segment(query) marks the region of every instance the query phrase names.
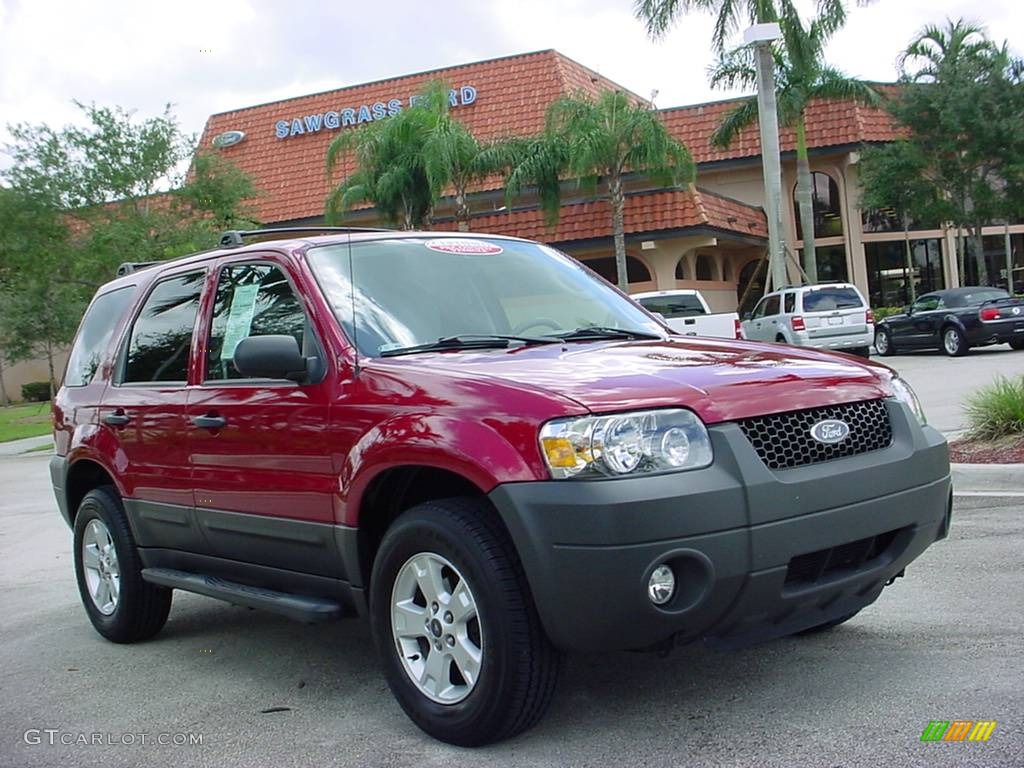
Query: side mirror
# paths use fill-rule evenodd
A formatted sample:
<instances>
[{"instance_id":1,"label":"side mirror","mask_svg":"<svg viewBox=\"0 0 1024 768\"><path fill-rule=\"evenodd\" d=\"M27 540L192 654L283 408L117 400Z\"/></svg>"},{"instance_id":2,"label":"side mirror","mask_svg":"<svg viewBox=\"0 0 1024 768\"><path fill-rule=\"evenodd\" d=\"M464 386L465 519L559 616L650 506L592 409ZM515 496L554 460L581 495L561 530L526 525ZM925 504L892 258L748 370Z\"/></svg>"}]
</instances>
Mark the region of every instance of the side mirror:
<instances>
[{"instance_id":1,"label":"side mirror","mask_svg":"<svg viewBox=\"0 0 1024 768\"><path fill-rule=\"evenodd\" d=\"M234 351L234 364L239 373L248 378L286 379L303 382L308 376L308 361L302 355L296 339L289 335L249 336L238 343Z\"/></svg>"},{"instance_id":2,"label":"side mirror","mask_svg":"<svg viewBox=\"0 0 1024 768\"><path fill-rule=\"evenodd\" d=\"M902 313L908 315L912 315L913 311L912 306L908 305L902 308Z\"/></svg>"},{"instance_id":3,"label":"side mirror","mask_svg":"<svg viewBox=\"0 0 1024 768\"><path fill-rule=\"evenodd\" d=\"M752 316L752 312L746 312L742 315L741 320L745 322L751 320Z\"/></svg>"}]
</instances>

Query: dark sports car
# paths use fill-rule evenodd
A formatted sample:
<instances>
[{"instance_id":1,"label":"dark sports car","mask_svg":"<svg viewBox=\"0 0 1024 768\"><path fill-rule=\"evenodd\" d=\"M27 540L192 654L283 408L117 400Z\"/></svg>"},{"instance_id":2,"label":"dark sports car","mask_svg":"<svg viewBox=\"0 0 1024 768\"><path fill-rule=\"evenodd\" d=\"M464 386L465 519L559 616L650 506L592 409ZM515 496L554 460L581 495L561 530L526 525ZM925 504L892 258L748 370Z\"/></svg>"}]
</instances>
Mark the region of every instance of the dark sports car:
<instances>
[{"instance_id":1,"label":"dark sports car","mask_svg":"<svg viewBox=\"0 0 1024 768\"><path fill-rule=\"evenodd\" d=\"M875 347L879 354L885 356L901 351L939 348L950 356L963 356L971 347L1007 343L1015 350L1024 350L1024 300L1012 297L1003 289L976 286L935 291L921 296L901 314L890 316L876 324Z\"/></svg>"}]
</instances>

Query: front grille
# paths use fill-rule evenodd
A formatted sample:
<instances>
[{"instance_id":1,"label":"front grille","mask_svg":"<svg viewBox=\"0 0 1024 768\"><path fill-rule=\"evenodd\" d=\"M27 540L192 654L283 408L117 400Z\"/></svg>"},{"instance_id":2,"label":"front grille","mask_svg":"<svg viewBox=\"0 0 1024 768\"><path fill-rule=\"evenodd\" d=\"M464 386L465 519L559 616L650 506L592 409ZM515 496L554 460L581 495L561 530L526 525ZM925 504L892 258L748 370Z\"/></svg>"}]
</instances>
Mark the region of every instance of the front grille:
<instances>
[{"instance_id":1,"label":"front grille","mask_svg":"<svg viewBox=\"0 0 1024 768\"><path fill-rule=\"evenodd\" d=\"M771 469L786 469L864 453L884 448L892 444L892 428L883 399L866 401L750 418L738 422L741 429L767 467ZM820 443L811 436L811 427L825 419L841 420L849 426L849 435L841 442L834 444Z\"/></svg>"},{"instance_id":2,"label":"front grille","mask_svg":"<svg viewBox=\"0 0 1024 768\"><path fill-rule=\"evenodd\" d=\"M871 537L830 548L797 556L790 560L785 579L785 585L790 587L812 585L829 577L837 577L853 571L864 565L868 565L882 556L890 549L903 529L897 529Z\"/></svg>"}]
</instances>

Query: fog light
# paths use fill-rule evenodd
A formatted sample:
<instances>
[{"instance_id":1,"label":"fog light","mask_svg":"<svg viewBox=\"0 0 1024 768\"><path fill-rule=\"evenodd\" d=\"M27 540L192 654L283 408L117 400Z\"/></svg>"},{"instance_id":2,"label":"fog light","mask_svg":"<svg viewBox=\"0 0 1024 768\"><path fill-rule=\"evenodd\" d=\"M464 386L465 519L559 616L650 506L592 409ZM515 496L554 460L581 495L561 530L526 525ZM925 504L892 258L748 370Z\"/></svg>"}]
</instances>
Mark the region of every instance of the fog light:
<instances>
[{"instance_id":1,"label":"fog light","mask_svg":"<svg viewBox=\"0 0 1024 768\"><path fill-rule=\"evenodd\" d=\"M673 571L669 566L662 564L655 568L650 578L648 586L648 595L651 601L656 605L663 605L671 599L674 593L675 585L675 577Z\"/></svg>"}]
</instances>

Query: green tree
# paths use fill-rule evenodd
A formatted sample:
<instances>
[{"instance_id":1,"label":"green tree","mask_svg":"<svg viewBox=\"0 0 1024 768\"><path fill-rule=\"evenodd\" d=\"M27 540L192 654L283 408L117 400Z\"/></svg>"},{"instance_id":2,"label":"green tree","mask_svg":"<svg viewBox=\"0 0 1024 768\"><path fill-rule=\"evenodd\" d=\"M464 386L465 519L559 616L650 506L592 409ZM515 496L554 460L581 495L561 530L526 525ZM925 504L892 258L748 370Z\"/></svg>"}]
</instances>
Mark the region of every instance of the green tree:
<instances>
[{"instance_id":1,"label":"green tree","mask_svg":"<svg viewBox=\"0 0 1024 768\"><path fill-rule=\"evenodd\" d=\"M900 222L904 234L905 252L905 265L907 273L908 299L910 303L916 300L915 270L909 232L912 220L916 222L935 222L943 220L948 210L932 177L929 160L913 142L901 140L884 145L864 147L859 166L862 191L861 207L866 210L890 209Z\"/></svg>"},{"instance_id":2,"label":"green tree","mask_svg":"<svg viewBox=\"0 0 1024 768\"><path fill-rule=\"evenodd\" d=\"M672 137L655 111L620 91L608 90L595 98L584 94L559 98L548 108L544 136L516 142L514 153L518 152L506 181L507 194L516 195L528 184L535 187L550 222L556 219L560 201L562 174L574 178L584 190L610 202L618 285L624 292L627 287L624 217L626 175L632 173L646 177L658 186L690 184L695 176L694 164L686 147Z\"/></svg>"},{"instance_id":3,"label":"green tree","mask_svg":"<svg viewBox=\"0 0 1024 768\"><path fill-rule=\"evenodd\" d=\"M415 97L413 106L386 120L368 124L356 130L340 133L329 145L326 161L329 175L344 157L354 156L357 169L331 191L327 201L327 217L333 221L362 202L374 205L386 220L408 229L425 227L429 222L435 207L447 191L451 191L455 206L455 216L461 231L468 231L472 214L469 198L470 190L475 183L501 170L505 162L504 146L481 143L451 112L448 84L436 80Z\"/></svg>"},{"instance_id":4,"label":"green tree","mask_svg":"<svg viewBox=\"0 0 1024 768\"><path fill-rule=\"evenodd\" d=\"M990 283L982 245L982 226L1009 216L1016 203L1024 160L1024 139L1021 135L1024 112L1020 61L1011 56L1006 46L996 47L980 27L960 20L948 20L945 26L930 25L921 30L900 58L901 78L904 86L889 107L897 120L906 127L919 152L930 160L930 176L945 197L947 220L957 228L958 262L962 280L966 274L967 236L971 238L980 284Z\"/></svg>"},{"instance_id":5,"label":"green tree","mask_svg":"<svg viewBox=\"0 0 1024 768\"><path fill-rule=\"evenodd\" d=\"M824 62L824 48L836 28L835 19L818 17L805 25L793 3L788 0L781 0L778 21L783 37L773 50L777 74L777 106L780 125L794 128L796 137L797 175L796 195L803 241L803 266L811 283L817 281L812 177L806 134L806 111L813 101L826 99L845 100L871 105L880 104L880 97L867 83L847 76ZM757 79L754 46L742 46L722 54L710 72L711 86L716 87L755 87ZM746 100L726 115L712 137L713 144L728 147L743 130L757 121L758 105L755 97Z\"/></svg>"},{"instance_id":6,"label":"green tree","mask_svg":"<svg viewBox=\"0 0 1024 768\"><path fill-rule=\"evenodd\" d=\"M788 4L788 0L634 0L634 15L644 22L649 35L656 38L664 35L682 15L694 12L712 13L717 16L712 41L716 52L723 53L731 36L744 24L778 22L781 14L780 7ZM822 23L830 25L833 30L842 26L846 19L846 0L817 0L817 14ZM865 5L873 0L858 0L858 5Z\"/></svg>"}]
</instances>

